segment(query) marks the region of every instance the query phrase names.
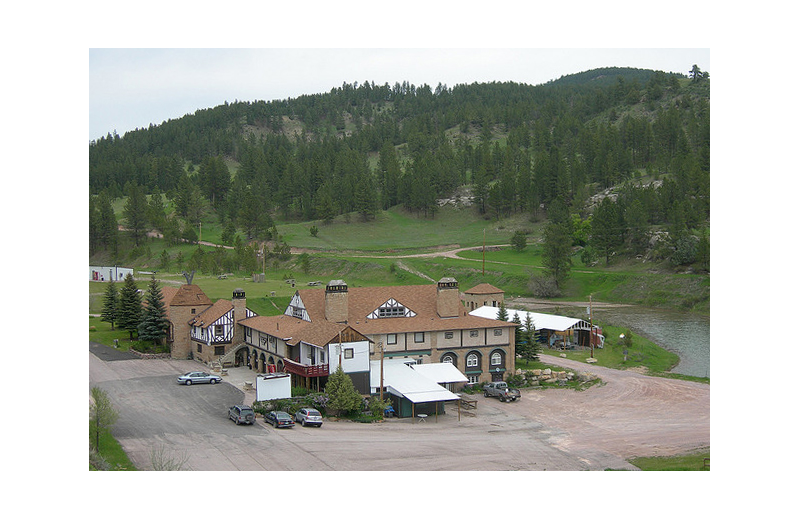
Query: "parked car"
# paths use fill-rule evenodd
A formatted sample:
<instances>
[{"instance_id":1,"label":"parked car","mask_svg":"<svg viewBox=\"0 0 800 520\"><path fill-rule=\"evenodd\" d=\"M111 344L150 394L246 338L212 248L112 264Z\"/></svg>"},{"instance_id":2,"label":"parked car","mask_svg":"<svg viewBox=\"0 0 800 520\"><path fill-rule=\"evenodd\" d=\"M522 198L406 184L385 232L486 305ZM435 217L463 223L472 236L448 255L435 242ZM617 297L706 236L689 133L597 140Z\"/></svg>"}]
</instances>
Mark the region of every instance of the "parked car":
<instances>
[{"instance_id":1,"label":"parked car","mask_svg":"<svg viewBox=\"0 0 800 520\"><path fill-rule=\"evenodd\" d=\"M483 388L485 397L498 397L501 402L514 401L520 398L520 392L516 389L509 388L507 383L502 381L486 383Z\"/></svg>"},{"instance_id":2,"label":"parked car","mask_svg":"<svg viewBox=\"0 0 800 520\"><path fill-rule=\"evenodd\" d=\"M313 408L302 408L296 412L295 417L295 421L299 423L303 426L309 425L313 425L318 427L322 427L322 417L321 413L317 410Z\"/></svg>"},{"instance_id":3,"label":"parked car","mask_svg":"<svg viewBox=\"0 0 800 520\"><path fill-rule=\"evenodd\" d=\"M207 383L214 384L222 381L220 376L210 374L200 371L195 371L193 372L188 372L178 377L177 380L179 384L191 385L197 383Z\"/></svg>"},{"instance_id":4,"label":"parked car","mask_svg":"<svg viewBox=\"0 0 800 520\"><path fill-rule=\"evenodd\" d=\"M271 423L274 427L278 428L283 427L293 427L295 423L290 414L286 412L280 411L270 411L265 417L265 422Z\"/></svg>"},{"instance_id":5,"label":"parked car","mask_svg":"<svg viewBox=\"0 0 800 520\"><path fill-rule=\"evenodd\" d=\"M246 424L251 424L251 425L255 423L255 414L252 408L248 406L241 405L237 405L229 408L229 419L233 420L237 424L245 423Z\"/></svg>"}]
</instances>

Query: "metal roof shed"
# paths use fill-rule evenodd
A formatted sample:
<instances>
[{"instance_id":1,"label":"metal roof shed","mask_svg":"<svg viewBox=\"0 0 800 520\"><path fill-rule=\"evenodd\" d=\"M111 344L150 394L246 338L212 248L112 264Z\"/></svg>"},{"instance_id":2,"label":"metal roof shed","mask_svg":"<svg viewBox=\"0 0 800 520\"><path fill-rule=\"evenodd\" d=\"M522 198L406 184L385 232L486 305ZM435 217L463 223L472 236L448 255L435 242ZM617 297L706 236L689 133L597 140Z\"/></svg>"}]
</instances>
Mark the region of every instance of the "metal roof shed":
<instances>
[{"instance_id":1,"label":"metal roof shed","mask_svg":"<svg viewBox=\"0 0 800 520\"><path fill-rule=\"evenodd\" d=\"M399 360L384 360L383 379L383 384L393 398L393 406L400 417L407 417L422 413L434 412L438 414L443 408L440 403L460 399L457 395L447 390L433 380L412 368ZM377 390L380 386L380 361L370 361L370 387Z\"/></svg>"}]
</instances>

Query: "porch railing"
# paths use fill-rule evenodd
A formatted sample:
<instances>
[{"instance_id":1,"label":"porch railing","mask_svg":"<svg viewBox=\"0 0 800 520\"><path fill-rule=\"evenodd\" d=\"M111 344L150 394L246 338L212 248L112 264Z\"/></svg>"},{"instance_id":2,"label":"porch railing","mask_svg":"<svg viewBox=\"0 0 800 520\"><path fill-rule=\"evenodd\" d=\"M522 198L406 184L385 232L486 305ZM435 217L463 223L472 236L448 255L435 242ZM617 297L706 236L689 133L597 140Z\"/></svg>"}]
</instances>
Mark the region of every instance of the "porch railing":
<instances>
[{"instance_id":1,"label":"porch railing","mask_svg":"<svg viewBox=\"0 0 800 520\"><path fill-rule=\"evenodd\" d=\"M327 376L329 373L329 364L311 365L305 365L286 358L284 360L284 370L287 372L296 374L305 377Z\"/></svg>"}]
</instances>

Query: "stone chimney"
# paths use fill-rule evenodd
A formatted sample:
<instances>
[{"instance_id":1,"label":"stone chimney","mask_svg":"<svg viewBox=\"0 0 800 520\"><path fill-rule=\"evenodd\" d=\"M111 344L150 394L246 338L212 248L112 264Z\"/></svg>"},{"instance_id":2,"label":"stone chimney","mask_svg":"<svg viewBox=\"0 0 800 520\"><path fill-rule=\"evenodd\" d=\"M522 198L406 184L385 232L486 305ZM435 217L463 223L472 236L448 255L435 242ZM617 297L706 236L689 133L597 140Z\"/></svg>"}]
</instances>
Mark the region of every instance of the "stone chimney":
<instances>
[{"instance_id":1,"label":"stone chimney","mask_svg":"<svg viewBox=\"0 0 800 520\"><path fill-rule=\"evenodd\" d=\"M232 341L234 346L244 341L244 335L243 328L237 324L242 320L246 318L246 300L245 291L239 287L233 290L232 298L233 312L234 328L234 332Z\"/></svg>"},{"instance_id":2,"label":"stone chimney","mask_svg":"<svg viewBox=\"0 0 800 520\"><path fill-rule=\"evenodd\" d=\"M460 298L458 283L453 277L444 277L438 281L437 285L436 306L437 313L440 318L458 317L462 308Z\"/></svg>"},{"instance_id":3,"label":"stone chimney","mask_svg":"<svg viewBox=\"0 0 800 520\"><path fill-rule=\"evenodd\" d=\"M348 318L348 288L346 283L342 280L331 280L327 285L325 291L325 320L340 323L346 323Z\"/></svg>"}]
</instances>

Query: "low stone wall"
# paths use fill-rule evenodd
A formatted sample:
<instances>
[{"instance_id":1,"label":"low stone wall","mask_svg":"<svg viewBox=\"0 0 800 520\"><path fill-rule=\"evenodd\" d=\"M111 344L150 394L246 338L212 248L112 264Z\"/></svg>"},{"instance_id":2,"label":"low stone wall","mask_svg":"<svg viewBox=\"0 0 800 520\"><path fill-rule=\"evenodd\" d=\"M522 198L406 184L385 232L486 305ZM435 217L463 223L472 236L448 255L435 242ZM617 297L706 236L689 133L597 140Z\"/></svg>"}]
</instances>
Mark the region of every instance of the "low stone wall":
<instances>
[{"instance_id":1,"label":"low stone wall","mask_svg":"<svg viewBox=\"0 0 800 520\"><path fill-rule=\"evenodd\" d=\"M139 352L133 349L131 349L128 351L135 355L141 359L169 359L172 355L169 353L159 353L155 354Z\"/></svg>"},{"instance_id":2,"label":"low stone wall","mask_svg":"<svg viewBox=\"0 0 800 520\"><path fill-rule=\"evenodd\" d=\"M571 381L577 379L583 382L597 379L596 375L588 373L576 373L569 371L554 371L549 368L544 369L537 369L525 371L521 369L516 370L515 375L522 376L526 383L530 385L535 385L543 383L551 383L561 381Z\"/></svg>"}]
</instances>

